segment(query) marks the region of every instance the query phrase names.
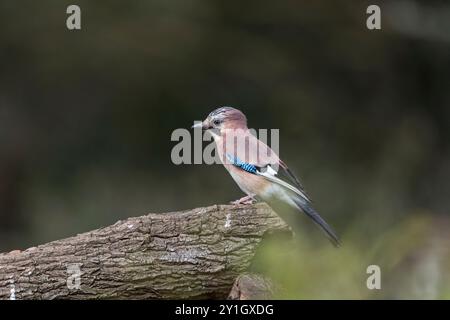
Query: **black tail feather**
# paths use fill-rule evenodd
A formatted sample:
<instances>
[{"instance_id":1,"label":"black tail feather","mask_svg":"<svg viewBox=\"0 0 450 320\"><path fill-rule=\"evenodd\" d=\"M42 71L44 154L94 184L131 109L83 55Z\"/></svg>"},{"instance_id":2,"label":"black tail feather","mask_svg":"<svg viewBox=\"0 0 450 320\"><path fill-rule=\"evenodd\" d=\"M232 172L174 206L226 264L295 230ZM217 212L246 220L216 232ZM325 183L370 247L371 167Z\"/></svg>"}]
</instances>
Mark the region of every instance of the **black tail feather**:
<instances>
[{"instance_id":1,"label":"black tail feather","mask_svg":"<svg viewBox=\"0 0 450 320\"><path fill-rule=\"evenodd\" d=\"M341 243L335 232L333 230L327 223L313 208L307 200L299 197L294 197L293 199L297 206L321 228L325 233L331 242L337 247L339 247Z\"/></svg>"}]
</instances>

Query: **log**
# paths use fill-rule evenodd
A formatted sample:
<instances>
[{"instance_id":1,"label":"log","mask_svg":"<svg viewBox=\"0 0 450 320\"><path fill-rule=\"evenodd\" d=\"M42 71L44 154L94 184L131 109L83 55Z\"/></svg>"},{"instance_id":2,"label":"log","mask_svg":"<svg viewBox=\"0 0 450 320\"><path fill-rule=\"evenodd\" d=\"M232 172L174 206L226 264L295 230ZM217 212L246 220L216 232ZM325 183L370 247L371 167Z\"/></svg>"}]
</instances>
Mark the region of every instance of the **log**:
<instances>
[{"instance_id":1,"label":"log","mask_svg":"<svg viewBox=\"0 0 450 320\"><path fill-rule=\"evenodd\" d=\"M238 276L235 281L231 290L228 296L228 299L233 300L269 300L274 298L274 293L279 290L270 279L262 275L258 274L247 273Z\"/></svg>"},{"instance_id":2,"label":"log","mask_svg":"<svg viewBox=\"0 0 450 320\"><path fill-rule=\"evenodd\" d=\"M0 299L176 299L227 298L236 278L247 270L258 246L267 234L280 233L291 233L289 228L264 202L253 205L217 205L178 212L151 214L119 221L113 225L88 232L73 237L55 241L22 251L17 250L7 253L0 254Z\"/></svg>"}]
</instances>

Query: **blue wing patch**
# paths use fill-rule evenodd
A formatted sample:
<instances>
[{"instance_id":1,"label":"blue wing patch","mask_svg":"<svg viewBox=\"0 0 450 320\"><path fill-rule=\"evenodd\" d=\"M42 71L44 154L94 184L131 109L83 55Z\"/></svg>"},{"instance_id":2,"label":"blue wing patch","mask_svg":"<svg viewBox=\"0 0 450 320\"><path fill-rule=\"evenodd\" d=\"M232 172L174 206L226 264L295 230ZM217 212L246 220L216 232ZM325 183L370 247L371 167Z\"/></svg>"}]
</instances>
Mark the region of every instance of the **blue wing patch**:
<instances>
[{"instance_id":1,"label":"blue wing patch","mask_svg":"<svg viewBox=\"0 0 450 320\"><path fill-rule=\"evenodd\" d=\"M240 168L247 172L254 174L256 174L257 170L257 167L251 164L240 161L238 158L229 154L226 154L228 161L235 166Z\"/></svg>"}]
</instances>

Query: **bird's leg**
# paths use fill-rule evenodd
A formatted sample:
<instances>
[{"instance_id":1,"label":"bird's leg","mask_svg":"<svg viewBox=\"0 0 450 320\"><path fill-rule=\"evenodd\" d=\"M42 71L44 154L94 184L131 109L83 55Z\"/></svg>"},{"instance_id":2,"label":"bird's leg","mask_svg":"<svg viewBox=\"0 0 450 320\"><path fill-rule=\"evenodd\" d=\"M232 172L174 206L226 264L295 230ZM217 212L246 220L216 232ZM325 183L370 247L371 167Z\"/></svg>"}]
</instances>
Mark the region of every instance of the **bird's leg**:
<instances>
[{"instance_id":1,"label":"bird's leg","mask_svg":"<svg viewBox=\"0 0 450 320\"><path fill-rule=\"evenodd\" d=\"M241 198L237 200L230 202L230 203L234 205L243 204L252 204L256 202L256 198L255 200L254 195L248 195L246 196Z\"/></svg>"}]
</instances>

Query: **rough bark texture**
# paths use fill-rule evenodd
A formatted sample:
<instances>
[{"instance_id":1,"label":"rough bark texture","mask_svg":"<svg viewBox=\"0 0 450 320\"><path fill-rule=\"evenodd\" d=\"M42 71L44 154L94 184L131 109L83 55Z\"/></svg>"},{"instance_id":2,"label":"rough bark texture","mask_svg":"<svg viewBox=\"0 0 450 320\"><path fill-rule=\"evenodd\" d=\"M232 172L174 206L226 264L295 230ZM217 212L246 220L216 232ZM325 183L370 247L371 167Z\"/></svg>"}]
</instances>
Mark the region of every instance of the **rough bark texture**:
<instances>
[{"instance_id":1,"label":"rough bark texture","mask_svg":"<svg viewBox=\"0 0 450 320\"><path fill-rule=\"evenodd\" d=\"M275 286L271 280L261 275L255 274L242 274L237 277L229 294L227 299L238 300L265 300L272 299L274 295L275 290Z\"/></svg>"},{"instance_id":2,"label":"rough bark texture","mask_svg":"<svg viewBox=\"0 0 450 320\"><path fill-rule=\"evenodd\" d=\"M289 233L289 229L279 217L265 204L243 206L219 205L186 211L160 214L150 214L117 222L113 225L65 239L52 242L25 250L0 254L0 299L135 299L226 298L237 276L247 269L258 245L266 234L280 231ZM77 269L81 274L78 278Z\"/></svg>"}]
</instances>

